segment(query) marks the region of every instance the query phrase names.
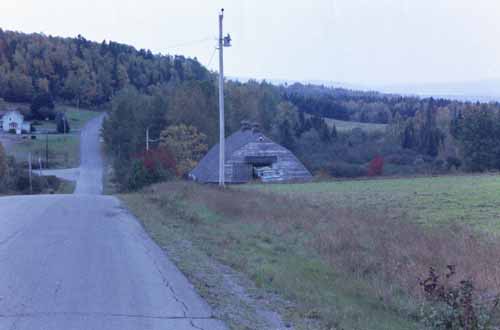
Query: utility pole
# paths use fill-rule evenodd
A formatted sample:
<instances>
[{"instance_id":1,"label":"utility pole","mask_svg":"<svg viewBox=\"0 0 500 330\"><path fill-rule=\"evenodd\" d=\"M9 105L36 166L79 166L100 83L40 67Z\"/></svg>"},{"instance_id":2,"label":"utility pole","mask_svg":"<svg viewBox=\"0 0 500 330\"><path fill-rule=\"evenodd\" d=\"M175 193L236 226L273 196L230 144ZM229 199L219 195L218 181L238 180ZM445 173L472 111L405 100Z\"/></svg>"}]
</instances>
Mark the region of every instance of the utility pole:
<instances>
[{"instance_id":1,"label":"utility pole","mask_svg":"<svg viewBox=\"0 0 500 330\"><path fill-rule=\"evenodd\" d=\"M38 156L39 170L39 175L41 176L43 175L42 168L42 160L40 155Z\"/></svg>"},{"instance_id":2,"label":"utility pole","mask_svg":"<svg viewBox=\"0 0 500 330\"><path fill-rule=\"evenodd\" d=\"M49 146L48 135L48 131L46 131L46 151L45 149L46 157L46 168L50 167L49 166Z\"/></svg>"},{"instance_id":3,"label":"utility pole","mask_svg":"<svg viewBox=\"0 0 500 330\"><path fill-rule=\"evenodd\" d=\"M150 149L150 143L157 143L161 141L161 139L160 138L156 139L152 139L151 140L149 132L150 128L149 125L146 129L146 151L148 152Z\"/></svg>"},{"instance_id":4,"label":"utility pole","mask_svg":"<svg viewBox=\"0 0 500 330\"><path fill-rule=\"evenodd\" d=\"M218 47L219 53L219 117L220 131L219 154L219 186L224 187L225 185L225 133L224 110L224 82L223 49L225 47L231 47L231 38L229 34L225 37L223 35L223 25L224 9L221 9L219 16L219 43Z\"/></svg>"},{"instance_id":5,"label":"utility pole","mask_svg":"<svg viewBox=\"0 0 500 330\"><path fill-rule=\"evenodd\" d=\"M29 169L29 178L30 190L30 194L33 194L32 174L32 156L30 152L28 157Z\"/></svg>"}]
</instances>

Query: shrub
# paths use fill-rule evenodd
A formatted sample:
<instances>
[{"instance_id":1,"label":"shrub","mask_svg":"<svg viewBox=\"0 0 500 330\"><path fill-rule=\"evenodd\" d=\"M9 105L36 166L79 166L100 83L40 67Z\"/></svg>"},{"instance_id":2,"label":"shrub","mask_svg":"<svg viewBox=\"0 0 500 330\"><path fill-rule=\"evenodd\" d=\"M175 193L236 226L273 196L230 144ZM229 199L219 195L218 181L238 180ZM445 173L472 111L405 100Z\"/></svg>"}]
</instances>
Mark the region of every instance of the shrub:
<instances>
[{"instance_id":1,"label":"shrub","mask_svg":"<svg viewBox=\"0 0 500 330\"><path fill-rule=\"evenodd\" d=\"M453 168L457 169L461 167L462 163L462 162L459 158L449 156L451 157L447 157L446 162L446 166L448 170L449 170Z\"/></svg>"},{"instance_id":2,"label":"shrub","mask_svg":"<svg viewBox=\"0 0 500 330\"><path fill-rule=\"evenodd\" d=\"M448 265L446 274L442 275L438 275L435 269L431 267L427 278L421 281L420 285L424 291L428 304L423 306L422 311L422 319L424 323L429 329L444 330L484 330L495 329L492 325L492 320L497 310L499 302L499 296L495 297L490 303L480 301L480 296L471 280L463 280L457 283L452 282L456 273L455 266Z\"/></svg>"},{"instance_id":3,"label":"shrub","mask_svg":"<svg viewBox=\"0 0 500 330\"><path fill-rule=\"evenodd\" d=\"M151 184L172 179L176 174L176 163L174 158L168 149L162 147L160 148L148 151L137 157L133 160L126 176L127 180L125 185L128 190L137 190Z\"/></svg>"},{"instance_id":4,"label":"shrub","mask_svg":"<svg viewBox=\"0 0 500 330\"><path fill-rule=\"evenodd\" d=\"M383 157L379 156L377 156L370 162L368 170L368 176L379 176L383 174L384 162L384 161Z\"/></svg>"},{"instance_id":5,"label":"shrub","mask_svg":"<svg viewBox=\"0 0 500 330\"><path fill-rule=\"evenodd\" d=\"M154 149L147 152L142 155L143 160L146 168L151 171L157 171L161 170L162 171L171 172L171 174L176 174L176 161L174 157L170 151L165 147L159 147L161 148Z\"/></svg>"},{"instance_id":6,"label":"shrub","mask_svg":"<svg viewBox=\"0 0 500 330\"><path fill-rule=\"evenodd\" d=\"M330 174L335 177L344 177L349 178L365 176L367 175L367 171L366 171L365 167L359 165L351 164L338 161L340 162L335 162L331 165L330 170Z\"/></svg>"},{"instance_id":7,"label":"shrub","mask_svg":"<svg viewBox=\"0 0 500 330\"><path fill-rule=\"evenodd\" d=\"M399 165L412 165L414 164L417 157L417 153L409 149L403 149L385 156L385 159L386 163L390 164Z\"/></svg>"},{"instance_id":8,"label":"shrub","mask_svg":"<svg viewBox=\"0 0 500 330\"><path fill-rule=\"evenodd\" d=\"M145 166L143 160L137 159L132 162L132 165L128 176L127 185L127 189L132 190L137 190L146 186L154 182L151 177L150 173Z\"/></svg>"}]
</instances>

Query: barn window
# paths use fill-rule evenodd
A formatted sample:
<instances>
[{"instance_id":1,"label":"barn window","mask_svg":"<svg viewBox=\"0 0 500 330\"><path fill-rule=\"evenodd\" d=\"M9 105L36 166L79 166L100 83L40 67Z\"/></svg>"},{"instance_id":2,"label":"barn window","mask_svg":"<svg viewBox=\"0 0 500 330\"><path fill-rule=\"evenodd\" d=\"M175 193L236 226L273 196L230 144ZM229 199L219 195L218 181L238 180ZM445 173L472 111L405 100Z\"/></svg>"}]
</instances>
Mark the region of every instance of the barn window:
<instances>
[{"instance_id":1,"label":"barn window","mask_svg":"<svg viewBox=\"0 0 500 330\"><path fill-rule=\"evenodd\" d=\"M273 164L277 162L277 156L245 156L245 162L251 166L253 177L256 179L263 179L264 177L274 173L272 168Z\"/></svg>"}]
</instances>

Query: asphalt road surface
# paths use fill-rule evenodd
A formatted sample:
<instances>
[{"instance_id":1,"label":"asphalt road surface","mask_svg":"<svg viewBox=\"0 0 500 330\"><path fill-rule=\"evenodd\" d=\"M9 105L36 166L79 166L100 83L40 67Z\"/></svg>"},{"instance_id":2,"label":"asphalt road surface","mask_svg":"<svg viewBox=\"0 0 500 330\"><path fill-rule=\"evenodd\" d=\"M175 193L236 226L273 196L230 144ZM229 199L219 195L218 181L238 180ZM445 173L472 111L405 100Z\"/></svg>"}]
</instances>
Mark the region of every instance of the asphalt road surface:
<instances>
[{"instance_id":1,"label":"asphalt road surface","mask_svg":"<svg viewBox=\"0 0 500 330\"><path fill-rule=\"evenodd\" d=\"M212 330L227 329L221 322L214 319L209 307L197 294L192 286L144 231L138 221L113 197L100 195L102 191L102 163L98 136L102 117L89 123L82 132L81 161L75 195L20 196L0 198L0 330L173 330L196 329Z\"/></svg>"}]
</instances>

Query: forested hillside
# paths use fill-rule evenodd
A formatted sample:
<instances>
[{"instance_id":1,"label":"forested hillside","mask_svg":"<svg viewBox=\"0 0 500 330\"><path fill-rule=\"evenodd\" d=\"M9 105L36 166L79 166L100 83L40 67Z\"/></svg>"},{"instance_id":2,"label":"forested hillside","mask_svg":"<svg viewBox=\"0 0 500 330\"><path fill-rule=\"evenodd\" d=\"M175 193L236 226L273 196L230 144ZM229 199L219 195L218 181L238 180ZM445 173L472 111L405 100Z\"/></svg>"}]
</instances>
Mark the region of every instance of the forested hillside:
<instances>
[{"instance_id":1,"label":"forested hillside","mask_svg":"<svg viewBox=\"0 0 500 330\"><path fill-rule=\"evenodd\" d=\"M125 189L135 189L150 183L186 174L209 147L216 143L218 138L218 108L216 74L210 72L196 60L180 56L153 54L148 50L137 50L133 47L113 42L91 42L82 37L65 38L5 31L0 30L0 108L3 101L31 103L31 118L44 119L55 101L106 110L109 114L104 126L103 136L108 150L113 157L119 183ZM266 135L293 151L314 174L338 177L443 173L453 170L482 170L500 169L500 126L499 103L476 104L438 99L412 97L298 84L277 86L270 83L251 81L246 82L226 81L226 130L228 134L238 130L243 119L258 123ZM324 118L354 122L387 124L387 131L355 129L338 131L335 126L327 124ZM150 150L146 152L146 130L151 138Z\"/></svg>"},{"instance_id":2,"label":"forested hillside","mask_svg":"<svg viewBox=\"0 0 500 330\"><path fill-rule=\"evenodd\" d=\"M0 30L0 97L12 102L31 102L36 95L48 93L56 100L73 103L78 106L97 106L108 102L116 92L130 84L142 92L146 92L149 87L159 84L193 79L200 80L207 79L209 75L208 71L195 60L179 56L154 55L149 51L136 49L132 47L114 42L90 42L80 35L76 38L64 38L48 36L41 34L26 34Z\"/></svg>"}]
</instances>

